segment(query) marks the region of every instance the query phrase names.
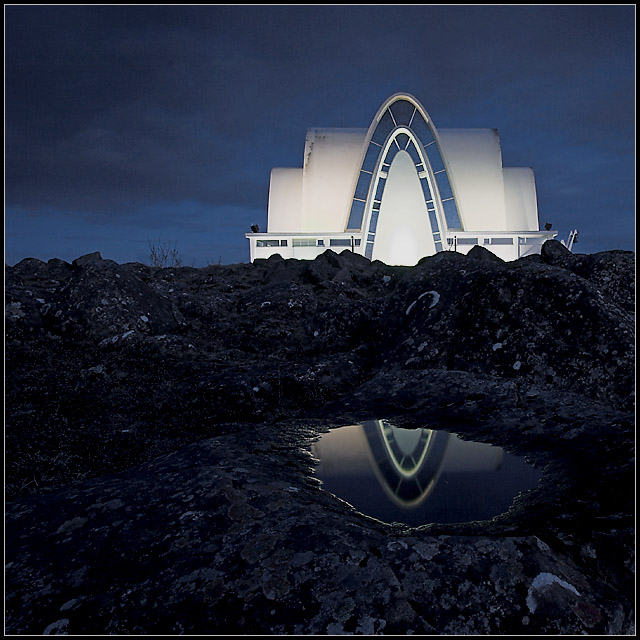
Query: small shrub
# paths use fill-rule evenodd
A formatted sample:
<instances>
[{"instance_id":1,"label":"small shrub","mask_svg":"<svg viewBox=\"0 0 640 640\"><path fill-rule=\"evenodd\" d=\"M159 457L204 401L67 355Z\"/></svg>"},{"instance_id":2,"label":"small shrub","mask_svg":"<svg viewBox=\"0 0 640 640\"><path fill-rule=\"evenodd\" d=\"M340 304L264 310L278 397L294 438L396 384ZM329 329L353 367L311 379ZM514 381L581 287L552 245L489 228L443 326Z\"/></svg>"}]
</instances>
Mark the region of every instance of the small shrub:
<instances>
[{"instance_id":1,"label":"small shrub","mask_svg":"<svg viewBox=\"0 0 640 640\"><path fill-rule=\"evenodd\" d=\"M183 261L178 252L176 242L173 243L173 247L169 242L160 241L153 243L149 241L149 262L152 267L159 267L163 268L168 267L179 267L183 266Z\"/></svg>"}]
</instances>

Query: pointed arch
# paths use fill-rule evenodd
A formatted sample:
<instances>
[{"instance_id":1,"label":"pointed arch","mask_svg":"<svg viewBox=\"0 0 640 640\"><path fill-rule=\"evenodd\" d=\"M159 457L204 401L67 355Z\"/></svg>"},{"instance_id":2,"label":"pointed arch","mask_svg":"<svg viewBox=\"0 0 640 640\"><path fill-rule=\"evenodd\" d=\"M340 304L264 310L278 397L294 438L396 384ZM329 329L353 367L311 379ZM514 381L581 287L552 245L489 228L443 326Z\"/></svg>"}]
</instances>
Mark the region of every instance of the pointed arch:
<instances>
[{"instance_id":1,"label":"pointed arch","mask_svg":"<svg viewBox=\"0 0 640 640\"><path fill-rule=\"evenodd\" d=\"M365 255L371 259L380 208L390 166L398 151L406 151L412 158L423 193L430 227L437 251L441 251L449 230L462 230L463 226L456 199L454 186L439 143L437 132L425 110L416 99L407 94L394 94L381 106L367 133L360 168L356 179L345 226L345 231L361 233L366 244Z\"/></svg>"},{"instance_id":2,"label":"pointed arch","mask_svg":"<svg viewBox=\"0 0 640 640\"><path fill-rule=\"evenodd\" d=\"M374 470L383 489L394 503L404 507L416 507L427 499L437 485L443 466L450 437L450 433L425 429L412 430L409 443L400 442L403 431L406 439L406 430L397 428L384 420L364 421L362 425L371 453L371 458L374 462ZM407 450L406 444L413 450Z\"/></svg>"}]
</instances>

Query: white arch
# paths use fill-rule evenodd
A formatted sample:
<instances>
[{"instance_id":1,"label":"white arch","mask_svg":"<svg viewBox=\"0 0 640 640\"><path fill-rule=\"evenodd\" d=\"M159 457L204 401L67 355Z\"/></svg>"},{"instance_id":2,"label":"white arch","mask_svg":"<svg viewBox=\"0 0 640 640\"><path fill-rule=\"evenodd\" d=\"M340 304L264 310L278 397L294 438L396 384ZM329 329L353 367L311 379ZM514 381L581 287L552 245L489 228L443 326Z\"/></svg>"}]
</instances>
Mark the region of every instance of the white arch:
<instances>
[{"instance_id":1,"label":"white arch","mask_svg":"<svg viewBox=\"0 0 640 640\"><path fill-rule=\"evenodd\" d=\"M446 232L451 228L460 229L464 228L453 182L446 158L442 152L438 134L428 114L416 98L406 93L397 93L388 98L379 109L367 132L358 172L353 183L353 194L346 216L344 230L361 234L363 244L367 242L369 258L372 252L375 233L370 236L371 220L376 221L376 208L381 200L386 178L384 162L390 149L400 136L408 138L405 148L412 144L419 158L416 168L419 179L428 185L428 194L423 187L428 212L435 211L435 218L429 214L426 223L430 225L436 241L437 250L442 250L446 237ZM398 104L394 114L393 104ZM421 130L426 139L420 136ZM432 166L435 160L437 167ZM447 191L442 193L442 187Z\"/></svg>"},{"instance_id":2,"label":"white arch","mask_svg":"<svg viewBox=\"0 0 640 640\"><path fill-rule=\"evenodd\" d=\"M402 125L396 127L389 136L379 155L372 178L367 202L363 218L363 242L366 243L365 252L368 245L374 243L377 226L377 215L380 211L383 195L387 182L388 171L398 151L406 151L411 144L419 161L417 164L414 155L409 152L413 159L417 177L423 190L426 218L425 222L431 230L436 251L442 250L447 230L446 220L441 206L439 193L433 172L428 159L421 143L412 130ZM407 142L403 144L398 144L398 138L403 135L407 137ZM389 163L385 162L392 153L394 158ZM371 246L368 254L372 254L373 248Z\"/></svg>"}]
</instances>

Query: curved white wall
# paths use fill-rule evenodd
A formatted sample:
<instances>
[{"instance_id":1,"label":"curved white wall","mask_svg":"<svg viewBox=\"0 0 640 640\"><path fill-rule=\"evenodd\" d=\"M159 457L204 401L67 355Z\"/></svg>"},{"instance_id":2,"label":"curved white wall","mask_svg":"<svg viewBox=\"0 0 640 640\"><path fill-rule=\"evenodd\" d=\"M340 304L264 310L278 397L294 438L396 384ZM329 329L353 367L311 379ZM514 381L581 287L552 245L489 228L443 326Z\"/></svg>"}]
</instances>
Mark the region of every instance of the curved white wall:
<instances>
[{"instance_id":1,"label":"curved white wall","mask_svg":"<svg viewBox=\"0 0 640 640\"><path fill-rule=\"evenodd\" d=\"M301 231L311 233L331 230L344 231L344 220L352 197L355 177L359 169L366 131L361 129L313 129L308 132L305 146L304 181Z\"/></svg>"},{"instance_id":2,"label":"curved white wall","mask_svg":"<svg viewBox=\"0 0 640 640\"><path fill-rule=\"evenodd\" d=\"M471 130L451 129L438 129L442 151L450 170L450 179L454 183L464 231L488 230L499 231L508 229L505 207L501 152L498 132L494 129L475 129Z\"/></svg>"},{"instance_id":3,"label":"curved white wall","mask_svg":"<svg viewBox=\"0 0 640 640\"><path fill-rule=\"evenodd\" d=\"M275 168L271 172L269 194L267 231L271 233L298 232L302 231L302 216L303 170L294 168Z\"/></svg>"},{"instance_id":4,"label":"curved white wall","mask_svg":"<svg viewBox=\"0 0 640 640\"><path fill-rule=\"evenodd\" d=\"M506 207L509 228L513 230L520 230L535 231L539 230L539 226L536 191L533 170L529 168L506 168L503 170Z\"/></svg>"}]
</instances>

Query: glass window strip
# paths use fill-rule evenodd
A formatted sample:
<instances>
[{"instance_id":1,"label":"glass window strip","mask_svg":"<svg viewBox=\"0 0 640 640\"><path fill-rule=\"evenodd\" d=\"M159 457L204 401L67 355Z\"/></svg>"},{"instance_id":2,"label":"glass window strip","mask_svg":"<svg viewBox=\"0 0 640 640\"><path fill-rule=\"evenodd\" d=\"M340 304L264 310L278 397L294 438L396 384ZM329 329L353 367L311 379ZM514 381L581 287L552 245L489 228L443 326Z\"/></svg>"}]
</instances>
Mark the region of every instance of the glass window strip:
<instances>
[{"instance_id":1,"label":"glass window strip","mask_svg":"<svg viewBox=\"0 0 640 640\"><path fill-rule=\"evenodd\" d=\"M425 201L427 201L432 200L432 196L429 184L427 179L426 178L420 180L421 185Z\"/></svg>"},{"instance_id":2,"label":"glass window strip","mask_svg":"<svg viewBox=\"0 0 640 640\"><path fill-rule=\"evenodd\" d=\"M439 190L447 224L450 229L461 229L459 214L446 169L438 146L430 126L426 120L415 106L406 109L408 115L404 118L398 113L393 113L392 107L402 101L397 101L388 108L379 120L369 145L367 167L362 167L357 187L360 187L351 207L348 229L361 229L365 212L360 210L365 203L372 185L373 163L378 161L380 153L377 149L385 149L384 140L399 126L407 126L416 136L425 151L426 159L435 175ZM416 141L401 130L389 146L374 187L376 191L373 207L379 209L389 169L398 151L402 149L405 137L408 138L404 147L412 157L416 156L414 162L418 175L421 165L424 169L425 176L419 176L428 211L433 211L435 207L426 169L421 157L415 147ZM363 174L369 177L368 183ZM368 192L364 193L365 184Z\"/></svg>"},{"instance_id":3,"label":"glass window strip","mask_svg":"<svg viewBox=\"0 0 640 640\"><path fill-rule=\"evenodd\" d=\"M437 216L434 209L433 211L428 211L428 216L431 227L433 232L439 231L439 226Z\"/></svg>"},{"instance_id":4,"label":"glass window strip","mask_svg":"<svg viewBox=\"0 0 640 640\"><path fill-rule=\"evenodd\" d=\"M389 134L395 128L395 124L388 109L387 109L380 119L376 127L371 140L380 144L380 145L384 144Z\"/></svg>"},{"instance_id":5,"label":"glass window strip","mask_svg":"<svg viewBox=\"0 0 640 640\"><path fill-rule=\"evenodd\" d=\"M442 201L443 202L453 199L453 193L450 184L448 176L446 172L441 172L436 175L436 180Z\"/></svg>"},{"instance_id":6,"label":"glass window strip","mask_svg":"<svg viewBox=\"0 0 640 640\"><path fill-rule=\"evenodd\" d=\"M411 129L424 147L436 140L427 122L420 112L416 109L411 124Z\"/></svg>"},{"instance_id":7,"label":"glass window strip","mask_svg":"<svg viewBox=\"0 0 640 640\"><path fill-rule=\"evenodd\" d=\"M416 167L423 166L423 160L420 155L413 141L410 137L407 145L405 150L409 153ZM419 171L422 169L416 169Z\"/></svg>"},{"instance_id":8,"label":"glass window strip","mask_svg":"<svg viewBox=\"0 0 640 640\"><path fill-rule=\"evenodd\" d=\"M364 158L361 170L370 172L371 173L373 172L377 163L380 152L380 146L374 143L370 143Z\"/></svg>"},{"instance_id":9,"label":"glass window strip","mask_svg":"<svg viewBox=\"0 0 640 640\"><path fill-rule=\"evenodd\" d=\"M395 121L398 126L405 126L409 124L413 117L415 110L415 106L409 101L401 99L394 102L389 106Z\"/></svg>"},{"instance_id":10,"label":"glass window strip","mask_svg":"<svg viewBox=\"0 0 640 640\"><path fill-rule=\"evenodd\" d=\"M347 229L350 230L360 230L362 225L363 218L365 209L365 203L366 202L354 199L352 203Z\"/></svg>"},{"instance_id":11,"label":"glass window strip","mask_svg":"<svg viewBox=\"0 0 640 640\"><path fill-rule=\"evenodd\" d=\"M440 152L437 145L429 145L425 150L430 164L433 172L435 174L445 169L444 163L443 163Z\"/></svg>"},{"instance_id":12,"label":"glass window strip","mask_svg":"<svg viewBox=\"0 0 640 640\"><path fill-rule=\"evenodd\" d=\"M414 107L413 112L410 119L409 124L408 122L408 127L411 128L412 123L416 113L417 113L417 108Z\"/></svg>"},{"instance_id":13,"label":"glass window strip","mask_svg":"<svg viewBox=\"0 0 640 640\"><path fill-rule=\"evenodd\" d=\"M545 242L545 238L535 237L520 237L519 240L519 244L526 244L537 245L542 244Z\"/></svg>"},{"instance_id":14,"label":"glass window strip","mask_svg":"<svg viewBox=\"0 0 640 640\"><path fill-rule=\"evenodd\" d=\"M368 194L372 175L361 171L358 180L354 194L354 198L366 201Z\"/></svg>"},{"instance_id":15,"label":"glass window strip","mask_svg":"<svg viewBox=\"0 0 640 640\"><path fill-rule=\"evenodd\" d=\"M512 245L513 243L513 238L503 238L505 237L499 238L501 237L495 238L491 238L491 244L494 245Z\"/></svg>"},{"instance_id":16,"label":"glass window strip","mask_svg":"<svg viewBox=\"0 0 640 640\"><path fill-rule=\"evenodd\" d=\"M378 219L379 215L379 211L372 211L369 228L369 233L375 233L377 226Z\"/></svg>"},{"instance_id":17,"label":"glass window strip","mask_svg":"<svg viewBox=\"0 0 640 640\"><path fill-rule=\"evenodd\" d=\"M400 132L395 135L394 139L400 150L406 150L408 145L411 141L410 137L404 132Z\"/></svg>"},{"instance_id":18,"label":"glass window strip","mask_svg":"<svg viewBox=\"0 0 640 640\"><path fill-rule=\"evenodd\" d=\"M391 144L384 159L384 164L390 166L398 152L400 148L394 137L395 146Z\"/></svg>"},{"instance_id":19,"label":"glass window strip","mask_svg":"<svg viewBox=\"0 0 640 640\"><path fill-rule=\"evenodd\" d=\"M452 199L446 202L443 202L443 206L445 217L446 222L449 229L460 229L461 227L460 218L455 201Z\"/></svg>"}]
</instances>

